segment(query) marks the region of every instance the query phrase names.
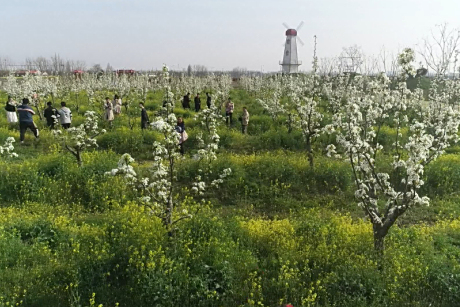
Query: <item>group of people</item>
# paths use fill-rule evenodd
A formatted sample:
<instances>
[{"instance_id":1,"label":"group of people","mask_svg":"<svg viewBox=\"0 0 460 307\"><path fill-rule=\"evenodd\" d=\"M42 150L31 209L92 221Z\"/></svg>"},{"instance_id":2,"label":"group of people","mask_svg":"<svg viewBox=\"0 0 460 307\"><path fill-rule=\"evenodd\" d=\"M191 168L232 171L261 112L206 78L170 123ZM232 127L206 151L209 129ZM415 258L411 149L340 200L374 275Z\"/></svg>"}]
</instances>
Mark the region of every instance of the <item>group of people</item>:
<instances>
[{"instance_id":1,"label":"group of people","mask_svg":"<svg viewBox=\"0 0 460 307\"><path fill-rule=\"evenodd\" d=\"M13 124L19 122L20 138L21 143L23 143L27 129L31 130L37 140L39 138L39 131L33 120L33 115L36 114L30 105L29 99L25 97L22 101L22 104L18 104L13 98L9 96L5 108L7 115L7 119L8 123ZM70 109L66 107L66 102L61 102L61 108L58 110L53 107L51 102L47 102L47 107L44 111L44 115L48 128L54 129L55 124L59 122L64 129L70 128L72 117L72 113Z\"/></svg>"},{"instance_id":2,"label":"group of people","mask_svg":"<svg viewBox=\"0 0 460 307\"><path fill-rule=\"evenodd\" d=\"M61 107L58 111L57 109L53 107L52 102L47 102L47 107L44 111L44 116L46 120L47 124L47 125L50 129L54 129L55 128L55 124L59 122L64 129L66 129L70 128L72 120L72 113L70 109L66 106L66 102L62 101L64 102L61 102Z\"/></svg>"},{"instance_id":3,"label":"group of people","mask_svg":"<svg viewBox=\"0 0 460 307\"><path fill-rule=\"evenodd\" d=\"M112 127L113 120L115 119L115 115L120 115L122 110L122 101L118 95L115 95L113 101L111 101L109 97L105 97L104 108L104 119L109 122L109 123Z\"/></svg>"},{"instance_id":4,"label":"group of people","mask_svg":"<svg viewBox=\"0 0 460 307\"><path fill-rule=\"evenodd\" d=\"M35 112L30 105L29 99L24 98L21 105L16 102L9 95L5 108L7 115L7 120L10 124L19 122L20 134L20 142L24 142L25 133L29 128L36 138L39 139L39 131L33 120L33 116ZM66 106L66 102L63 101L59 110L53 107L52 102L47 102L47 107L44 111L43 115L46 120L47 126L53 130L58 122L65 129L70 128L72 120L72 111ZM118 95L115 95L112 102L107 96L104 103L104 119L112 125L115 115L121 114L122 108L122 102ZM179 136L180 153L184 155L184 142L188 139L183 118L179 117L175 129ZM225 105L226 121L227 125L233 125L233 120L234 104L229 97ZM150 123L148 114L143 103L140 103L141 113L141 130L146 129ZM239 119L242 124L242 133L246 134L249 121L249 114L246 107L243 107L243 111L242 115ZM184 108L190 108L190 93L184 96L183 103ZM195 111L200 111L201 107L201 101L198 93L195 98ZM211 106L211 95L206 93L207 98L206 102L209 109Z\"/></svg>"},{"instance_id":5,"label":"group of people","mask_svg":"<svg viewBox=\"0 0 460 307\"><path fill-rule=\"evenodd\" d=\"M233 124L233 120L234 104L231 100L231 98L229 98L225 105L226 121L227 125L231 125ZM239 117L239 121L241 121L242 127L242 133L245 134L247 133L247 129L249 122L249 113L246 107L243 107L243 111L241 116Z\"/></svg>"},{"instance_id":6,"label":"group of people","mask_svg":"<svg viewBox=\"0 0 460 307\"><path fill-rule=\"evenodd\" d=\"M190 93L187 93L183 98L182 105L184 109L189 109L191 108L190 103L191 102ZM196 112L199 112L201 109L201 100L200 95L201 94L197 93L194 99L195 109ZM208 108L212 107L211 106L211 98L212 100L210 93L207 92L206 95L206 103Z\"/></svg>"},{"instance_id":7,"label":"group of people","mask_svg":"<svg viewBox=\"0 0 460 307\"><path fill-rule=\"evenodd\" d=\"M20 138L21 143L23 143L27 129L31 130L37 140L39 138L39 130L33 120L33 115L36 114L30 105L30 100L27 98L22 99L22 104L18 103L9 95L5 107L8 123L14 124L19 122ZM60 109L56 109L53 105L51 101L49 101L43 113L48 128L54 129L56 124L60 124L65 129L70 128L72 121L72 111L66 106L66 102L62 101ZM107 97L104 106L105 109L104 117L111 125L114 118L114 114L120 114L122 109L122 102L118 95L115 95L113 102Z\"/></svg>"},{"instance_id":8,"label":"group of people","mask_svg":"<svg viewBox=\"0 0 460 307\"><path fill-rule=\"evenodd\" d=\"M226 124L231 125L233 124L233 120L234 104L229 97L225 104ZM245 134L247 133L247 129L249 122L249 114L247 108L243 106L243 111L242 115L239 119L242 124L242 133ZM182 105L184 109L191 109L190 104L191 100L190 97L190 93L187 93L183 98ZM201 102L200 95L201 94L197 93L194 99L195 107L195 111L198 112L201 110ZM206 103L208 108L211 108L211 103L212 99L211 95L207 91L206 96Z\"/></svg>"},{"instance_id":9,"label":"group of people","mask_svg":"<svg viewBox=\"0 0 460 307\"><path fill-rule=\"evenodd\" d=\"M186 132L185 125L184 121L182 117L178 117L175 129L179 136L179 143L180 151L181 155L184 155L185 151L184 150L184 143L188 138L188 136ZM141 113L141 129L143 130L147 129L147 128L149 124L150 123L148 114L146 109L144 103L140 103Z\"/></svg>"}]
</instances>

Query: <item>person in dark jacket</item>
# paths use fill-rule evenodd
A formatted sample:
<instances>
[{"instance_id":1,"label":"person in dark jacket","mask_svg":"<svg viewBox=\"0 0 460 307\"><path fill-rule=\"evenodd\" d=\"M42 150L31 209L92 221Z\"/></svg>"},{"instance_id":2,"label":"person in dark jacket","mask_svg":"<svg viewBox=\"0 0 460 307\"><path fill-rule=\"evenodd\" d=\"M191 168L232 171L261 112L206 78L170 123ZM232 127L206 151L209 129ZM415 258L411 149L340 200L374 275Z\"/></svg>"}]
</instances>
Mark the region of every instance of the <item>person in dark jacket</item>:
<instances>
[{"instance_id":1,"label":"person in dark jacket","mask_svg":"<svg viewBox=\"0 0 460 307\"><path fill-rule=\"evenodd\" d=\"M47 126L51 129L54 129L56 121L59 116L57 110L52 106L52 102L50 101L46 103L48 107L44 110L44 117L45 117L47 122Z\"/></svg>"},{"instance_id":2,"label":"person in dark jacket","mask_svg":"<svg viewBox=\"0 0 460 307\"><path fill-rule=\"evenodd\" d=\"M199 96L199 93L197 93L196 97L194 99L195 107L195 111L198 112L200 111L201 107L201 100Z\"/></svg>"},{"instance_id":3,"label":"person in dark jacket","mask_svg":"<svg viewBox=\"0 0 460 307\"><path fill-rule=\"evenodd\" d=\"M191 101L190 97L190 93L188 93L184 96L183 100L182 105L183 103L183 108L186 109L190 109L190 101Z\"/></svg>"},{"instance_id":4,"label":"person in dark jacket","mask_svg":"<svg viewBox=\"0 0 460 307\"><path fill-rule=\"evenodd\" d=\"M146 110L143 103L140 103L141 113L141 128L142 130L146 129L149 123L149 118Z\"/></svg>"},{"instance_id":5,"label":"person in dark jacket","mask_svg":"<svg viewBox=\"0 0 460 307\"><path fill-rule=\"evenodd\" d=\"M29 129L32 131L36 139L40 138L39 137L39 132L36 126L33 121L33 115L35 115L35 113L31 107L29 105L29 100L30 99L24 98L22 102L22 105L18 106L17 109L19 116L20 135L20 139L21 143L24 143L24 139L26 130Z\"/></svg>"},{"instance_id":6,"label":"person in dark jacket","mask_svg":"<svg viewBox=\"0 0 460 307\"><path fill-rule=\"evenodd\" d=\"M177 120L177 126L179 126L180 127L182 131L183 131L187 130L185 128L185 124L182 117L178 117Z\"/></svg>"},{"instance_id":7,"label":"person in dark jacket","mask_svg":"<svg viewBox=\"0 0 460 307\"><path fill-rule=\"evenodd\" d=\"M211 109L211 100L212 100L211 96L207 91L206 95L207 97L206 102L208 110L210 107Z\"/></svg>"}]
</instances>

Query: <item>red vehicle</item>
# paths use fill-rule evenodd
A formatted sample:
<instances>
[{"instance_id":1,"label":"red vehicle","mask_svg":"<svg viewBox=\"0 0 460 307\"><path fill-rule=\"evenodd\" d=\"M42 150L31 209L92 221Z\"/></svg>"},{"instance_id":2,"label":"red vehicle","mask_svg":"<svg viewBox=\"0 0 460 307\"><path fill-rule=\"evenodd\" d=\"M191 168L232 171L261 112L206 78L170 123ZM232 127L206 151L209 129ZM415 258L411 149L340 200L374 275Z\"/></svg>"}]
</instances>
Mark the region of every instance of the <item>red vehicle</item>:
<instances>
[{"instance_id":1,"label":"red vehicle","mask_svg":"<svg viewBox=\"0 0 460 307\"><path fill-rule=\"evenodd\" d=\"M29 72L26 70L19 70L21 71L17 71L15 72L16 76L24 76Z\"/></svg>"},{"instance_id":2,"label":"red vehicle","mask_svg":"<svg viewBox=\"0 0 460 307\"><path fill-rule=\"evenodd\" d=\"M15 72L16 76L25 76L27 73L31 75L39 75L40 73L40 71L38 70L20 70Z\"/></svg>"},{"instance_id":3,"label":"red vehicle","mask_svg":"<svg viewBox=\"0 0 460 307\"><path fill-rule=\"evenodd\" d=\"M117 75L127 74L125 75L133 75L135 74L135 70L118 70L116 71Z\"/></svg>"},{"instance_id":4,"label":"red vehicle","mask_svg":"<svg viewBox=\"0 0 460 307\"><path fill-rule=\"evenodd\" d=\"M83 71L81 70L74 70L73 73L75 77L75 79L80 79L80 80L82 79Z\"/></svg>"}]
</instances>

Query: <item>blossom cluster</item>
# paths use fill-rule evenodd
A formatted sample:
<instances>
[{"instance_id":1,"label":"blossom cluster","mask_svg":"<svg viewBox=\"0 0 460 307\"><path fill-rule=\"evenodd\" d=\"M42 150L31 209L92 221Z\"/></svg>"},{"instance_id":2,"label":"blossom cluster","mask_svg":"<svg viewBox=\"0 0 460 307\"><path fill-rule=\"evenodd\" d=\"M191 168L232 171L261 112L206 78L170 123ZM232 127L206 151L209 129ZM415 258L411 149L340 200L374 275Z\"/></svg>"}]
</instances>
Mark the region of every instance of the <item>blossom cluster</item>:
<instances>
[{"instance_id":1,"label":"blossom cluster","mask_svg":"<svg viewBox=\"0 0 460 307\"><path fill-rule=\"evenodd\" d=\"M0 146L0 156L4 156L10 158L14 158L18 157L17 153L14 152L14 148L13 144L15 141L16 140L12 137L8 137L5 141L4 145L2 146Z\"/></svg>"}]
</instances>

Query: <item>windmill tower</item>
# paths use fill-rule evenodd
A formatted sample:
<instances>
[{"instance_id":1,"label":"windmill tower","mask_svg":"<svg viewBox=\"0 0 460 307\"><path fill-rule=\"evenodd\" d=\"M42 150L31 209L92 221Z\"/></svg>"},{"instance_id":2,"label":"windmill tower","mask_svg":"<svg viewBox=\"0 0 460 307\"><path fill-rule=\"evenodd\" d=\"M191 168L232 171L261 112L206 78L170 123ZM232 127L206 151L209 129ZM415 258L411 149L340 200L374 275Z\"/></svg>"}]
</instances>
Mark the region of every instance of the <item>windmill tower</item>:
<instances>
[{"instance_id":1,"label":"windmill tower","mask_svg":"<svg viewBox=\"0 0 460 307\"><path fill-rule=\"evenodd\" d=\"M302 40L297 36L297 32L300 30L304 23L303 20L296 29L292 29L285 23L282 24L287 28L286 35L286 39L283 57L283 61L279 63L282 67L282 73L298 73L298 68L302 63L298 61L297 45L297 41L303 46L304 44Z\"/></svg>"}]
</instances>

